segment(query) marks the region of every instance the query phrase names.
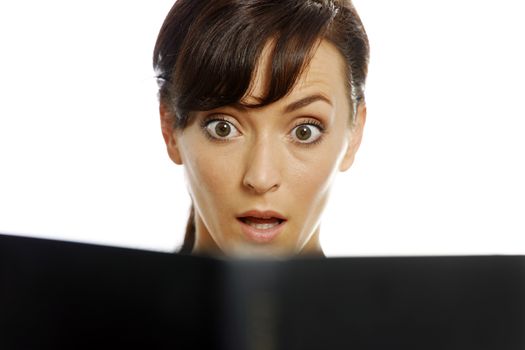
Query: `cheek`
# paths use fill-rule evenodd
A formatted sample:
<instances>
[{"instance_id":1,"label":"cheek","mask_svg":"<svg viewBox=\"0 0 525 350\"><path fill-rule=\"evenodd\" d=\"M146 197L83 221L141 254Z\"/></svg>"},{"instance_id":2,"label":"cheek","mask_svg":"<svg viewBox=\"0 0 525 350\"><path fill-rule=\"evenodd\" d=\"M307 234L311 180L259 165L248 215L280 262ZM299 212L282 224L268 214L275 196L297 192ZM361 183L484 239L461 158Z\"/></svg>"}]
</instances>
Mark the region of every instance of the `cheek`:
<instances>
[{"instance_id":1,"label":"cheek","mask_svg":"<svg viewBox=\"0 0 525 350\"><path fill-rule=\"evenodd\" d=\"M302 203L305 205L312 205L326 194L330 186L335 173L334 168L334 162L324 157L320 157L316 162L313 158L311 163L309 162L301 165L292 177L295 181L291 181L292 190L296 194L293 196L297 199L297 203Z\"/></svg>"},{"instance_id":2,"label":"cheek","mask_svg":"<svg viewBox=\"0 0 525 350\"><path fill-rule=\"evenodd\" d=\"M291 185L295 187L296 194L299 199L306 201L313 200L317 197L321 198L325 196L329 190L334 178L338 171L339 166L343 153L342 151L343 147L342 138L337 137L335 138L328 138L321 143L315 151L305 151L309 153L296 162L297 166L293 170L291 174Z\"/></svg>"},{"instance_id":3,"label":"cheek","mask_svg":"<svg viewBox=\"0 0 525 350\"><path fill-rule=\"evenodd\" d=\"M199 193L206 196L221 196L231 192L234 185L235 174L234 173L235 167L231 166L233 161L231 155L226 155L216 152L213 144L211 147L201 142L194 142L191 148L187 147L184 152L185 156L184 163L187 179L191 187L192 193L196 194Z\"/></svg>"}]
</instances>

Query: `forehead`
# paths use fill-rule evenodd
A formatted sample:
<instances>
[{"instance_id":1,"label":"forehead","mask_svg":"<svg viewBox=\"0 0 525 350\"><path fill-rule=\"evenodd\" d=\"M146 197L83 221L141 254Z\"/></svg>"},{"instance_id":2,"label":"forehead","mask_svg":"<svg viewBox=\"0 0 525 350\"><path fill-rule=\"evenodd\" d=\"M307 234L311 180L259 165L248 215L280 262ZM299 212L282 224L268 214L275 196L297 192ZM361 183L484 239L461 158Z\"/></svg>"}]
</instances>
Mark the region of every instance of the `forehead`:
<instances>
[{"instance_id":1,"label":"forehead","mask_svg":"<svg viewBox=\"0 0 525 350\"><path fill-rule=\"evenodd\" d=\"M296 96L314 92L323 94L330 98L336 95L347 95L345 67L344 59L335 46L326 40L322 40L314 50L308 65L302 72L293 88L288 95L282 99L292 98ZM268 43L263 50L260 58L249 89L242 101L244 103L255 103L264 96L271 79L271 57L272 43Z\"/></svg>"}]
</instances>

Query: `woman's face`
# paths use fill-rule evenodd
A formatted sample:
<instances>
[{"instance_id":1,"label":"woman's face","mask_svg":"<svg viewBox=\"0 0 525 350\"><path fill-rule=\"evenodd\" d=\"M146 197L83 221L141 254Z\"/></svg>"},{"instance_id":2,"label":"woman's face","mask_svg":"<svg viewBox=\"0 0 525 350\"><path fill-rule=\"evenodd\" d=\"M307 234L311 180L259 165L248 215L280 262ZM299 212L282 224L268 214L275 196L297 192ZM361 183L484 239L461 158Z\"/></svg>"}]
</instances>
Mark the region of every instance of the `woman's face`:
<instances>
[{"instance_id":1,"label":"woman's face","mask_svg":"<svg viewBox=\"0 0 525 350\"><path fill-rule=\"evenodd\" d=\"M250 109L235 105L195 113L185 130L170 130L166 109L161 106L163 121L163 133L171 159L176 163L184 165L189 189L195 208L196 239L193 253L219 256L252 257L283 257L302 254L322 254L319 239L320 220L335 174L350 167L360 142L365 116L364 106L359 108L356 126L351 125L351 111L345 80L345 62L333 44L323 41L315 53L309 65L290 94L278 101L262 108ZM268 45L262 54L252 86L243 102L254 102L263 95L268 76Z\"/></svg>"}]
</instances>

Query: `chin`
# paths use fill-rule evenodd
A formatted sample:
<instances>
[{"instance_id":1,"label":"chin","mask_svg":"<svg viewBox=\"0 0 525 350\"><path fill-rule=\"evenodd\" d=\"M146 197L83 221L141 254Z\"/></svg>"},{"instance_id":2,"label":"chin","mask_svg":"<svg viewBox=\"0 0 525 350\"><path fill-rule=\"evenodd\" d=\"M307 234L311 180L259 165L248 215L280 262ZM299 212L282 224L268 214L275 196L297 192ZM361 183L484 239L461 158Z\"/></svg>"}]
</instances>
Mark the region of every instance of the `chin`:
<instances>
[{"instance_id":1,"label":"chin","mask_svg":"<svg viewBox=\"0 0 525 350\"><path fill-rule=\"evenodd\" d=\"M287 249L270 245L261 246L239 245L234 246L236 247L231 247L230 251L224 253L229 257L247 259L263 259L280 260L284 260L292 257L297 254Z\"/></svg>"}]
</instances>

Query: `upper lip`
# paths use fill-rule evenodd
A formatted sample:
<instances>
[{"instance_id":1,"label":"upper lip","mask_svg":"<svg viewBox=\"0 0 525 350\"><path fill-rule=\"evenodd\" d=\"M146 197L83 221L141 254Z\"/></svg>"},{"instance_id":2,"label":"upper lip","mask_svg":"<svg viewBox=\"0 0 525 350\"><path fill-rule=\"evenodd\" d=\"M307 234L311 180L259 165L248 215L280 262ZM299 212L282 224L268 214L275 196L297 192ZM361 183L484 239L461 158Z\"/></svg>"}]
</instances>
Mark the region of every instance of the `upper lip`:
<instances>
[{"instance_id":1,"label":"upper lip","mask_svg":"<svg viewBox=\"0 0 525 350\"><path fill-rule=\"evenodd\" d=\"M239 215L238 218L250 217L261 218L276 218L282 220L287 220L286 217L279 213L275 211L271 210L250 210Z\"/></svg>"}]
</instances>

